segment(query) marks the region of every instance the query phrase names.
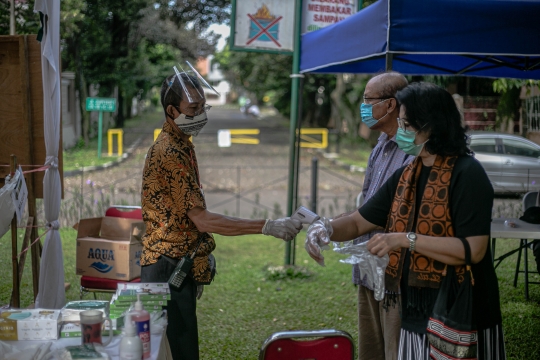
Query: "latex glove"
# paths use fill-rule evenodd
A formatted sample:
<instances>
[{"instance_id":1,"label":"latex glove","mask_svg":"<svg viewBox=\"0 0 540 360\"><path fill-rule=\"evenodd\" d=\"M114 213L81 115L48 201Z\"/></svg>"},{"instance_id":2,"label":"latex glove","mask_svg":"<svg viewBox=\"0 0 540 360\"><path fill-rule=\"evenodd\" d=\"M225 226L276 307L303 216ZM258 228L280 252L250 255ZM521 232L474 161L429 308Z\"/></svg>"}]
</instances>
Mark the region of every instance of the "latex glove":
<instances>
[{"instance_id":1,"label":"latex glove","mask_svg":"<svg viewBox=\"0 0 540 360\"><path fill-rule=\"evenodd\" d=\"M202 296L204 289L204 285L198 285L197 288L196 295L196 299L199 300Z\"/></svg>"},{"instance_id":2,"label":"latex glove","mask_svg":"<svg viewBox=\"0 0 540 360\"><path fill-rule=\"evenodd\" d=\"M267 219L265 224L262 229L262 233L265 235L270 235L288 241L292 240L299 232L303 228L302 224L300 220L294 219L289 218L291 217L286 217L275 220Z\"/></svg>"},{"instance_id":3,"label":"latex glove","mask_svg":"<svg viewBox=\"0 0 540 360\"><path fill-rule=\"evenodd\" d=\"M330 238L333 232L333 230L330 219L322 217L309 226L306 237L305 244L305 248L309 255L321 266L325 266L324 261L324 257L321 252L322 250L326 250L329 248Z\"/></svg>"}]
</instances>

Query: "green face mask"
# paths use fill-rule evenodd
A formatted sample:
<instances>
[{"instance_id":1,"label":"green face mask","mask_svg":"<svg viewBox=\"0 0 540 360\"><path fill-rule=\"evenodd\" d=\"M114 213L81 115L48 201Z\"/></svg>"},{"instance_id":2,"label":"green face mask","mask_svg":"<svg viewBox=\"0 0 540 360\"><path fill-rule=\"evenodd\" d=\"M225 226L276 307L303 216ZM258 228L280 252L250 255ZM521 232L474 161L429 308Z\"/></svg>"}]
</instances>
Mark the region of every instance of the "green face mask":
<instances>
[{"instance_id":1,"label":"green face mask","mask_svg":"<svg viewBox=\"0 0 540 360\"><path fill-rule=\"evenodd\" d=\"M417 132L408 131L404 130L400 127L398 127L396 138L396 142L399 148L407 154L409 155L416 156L420 153L424 145L429 139L425 142L421 144L417 145L415 143L415 139Z\"/></svg>"}]
</instances>

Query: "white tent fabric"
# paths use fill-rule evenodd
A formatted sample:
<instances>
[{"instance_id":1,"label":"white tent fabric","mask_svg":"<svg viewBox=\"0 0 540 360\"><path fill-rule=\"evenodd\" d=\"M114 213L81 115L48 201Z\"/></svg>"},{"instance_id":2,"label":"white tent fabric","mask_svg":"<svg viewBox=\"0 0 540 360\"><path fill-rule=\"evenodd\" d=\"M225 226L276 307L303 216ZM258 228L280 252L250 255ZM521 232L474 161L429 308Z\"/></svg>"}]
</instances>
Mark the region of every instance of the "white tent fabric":
<instances>
[{"instance_id":1,"label":"white tent fabric","mask_svg":"<svg viewBox=\"0 0 540 360\"><path fill-rule=\"evenodd\" d=\"M58 221L61 197L61 182L58 169L58 158L60 135L60 95L61 88L60 77L59 46L60 36L59 32L60 26L60 2L56 0L36 0L34 10L40 12L44 15L43 24L43 37L41 42L43 90L44 98L44 131L46 150L46 159L45 164L50 166L45 173L43 182L44 210L46 220L51 229L47 234L42 253L39 281L39 291L35 303L37 308L61 309L66 303L64 284L64 273L62 244L58 229L60 225Z\"/></svg>"}]
</instances>

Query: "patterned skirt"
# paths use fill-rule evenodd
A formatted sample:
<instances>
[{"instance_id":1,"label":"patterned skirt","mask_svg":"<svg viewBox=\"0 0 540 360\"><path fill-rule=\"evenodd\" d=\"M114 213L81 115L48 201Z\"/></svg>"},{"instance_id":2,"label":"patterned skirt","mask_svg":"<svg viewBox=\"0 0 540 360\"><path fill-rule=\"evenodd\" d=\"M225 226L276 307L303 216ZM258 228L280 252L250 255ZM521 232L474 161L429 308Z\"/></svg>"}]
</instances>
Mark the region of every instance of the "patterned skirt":
<instances>
[{"instance_id":1,"label":"patterned skirt","mask_svg":"<svg viewBox=\"0 0 540 360\"><path fill-rule=\"evenodd\" d=\"M477 355L479 360L506 360L506 355L502 327L500 324L490 328L478 331L478 351ZM420 334L401 329L398 356L398 360L430 360L429 342L426 334Z\"/></svg>"}]
</instances>

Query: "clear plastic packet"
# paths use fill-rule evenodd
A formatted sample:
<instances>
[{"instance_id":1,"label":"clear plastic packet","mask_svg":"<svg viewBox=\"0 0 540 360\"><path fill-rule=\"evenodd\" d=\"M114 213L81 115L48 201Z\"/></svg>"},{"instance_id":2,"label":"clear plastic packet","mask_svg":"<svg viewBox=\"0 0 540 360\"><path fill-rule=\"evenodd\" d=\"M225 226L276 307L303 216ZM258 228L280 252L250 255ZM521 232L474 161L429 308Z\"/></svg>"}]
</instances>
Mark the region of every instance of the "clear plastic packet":
<instances>
[{"instance_id":1,"label":"clear plastic packet","mask_svg":"<svg viewBox=\"0 0 540 360\"><path fill-rule=\"evenodd\" d=\"M98 344L88 343L90 344L86 344L74 346L70 346L52 351L44 360L76 360L81 359L104 360L110 360L109 356L103 349L103 347Z\"/></svg>"},{"instance_id":2,"label":"clear plastic packet","mask_svg":"<svg viewBox=\"0 0 540 360\"><path fill-rule=\"evenodd\" d=\"M357 264L360 271L360 278L366 278L368 282L374 290L374 296L375 300L379 301L383 299L385 295L385 285L384 281L386 268L389 262L389 258L388 253L381 257L370 253L367 247L367 241L360 244L355 244L351 241L347 242L339 243L334 242L334 251L341 254L351 255L350 257L340 260L340 262L353 265Z\"/></svg>"}]
</instances>

